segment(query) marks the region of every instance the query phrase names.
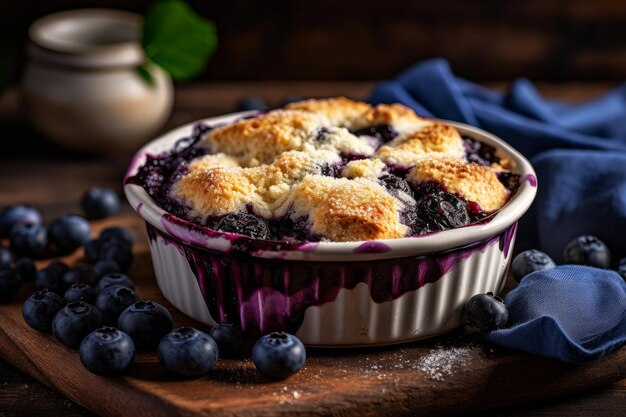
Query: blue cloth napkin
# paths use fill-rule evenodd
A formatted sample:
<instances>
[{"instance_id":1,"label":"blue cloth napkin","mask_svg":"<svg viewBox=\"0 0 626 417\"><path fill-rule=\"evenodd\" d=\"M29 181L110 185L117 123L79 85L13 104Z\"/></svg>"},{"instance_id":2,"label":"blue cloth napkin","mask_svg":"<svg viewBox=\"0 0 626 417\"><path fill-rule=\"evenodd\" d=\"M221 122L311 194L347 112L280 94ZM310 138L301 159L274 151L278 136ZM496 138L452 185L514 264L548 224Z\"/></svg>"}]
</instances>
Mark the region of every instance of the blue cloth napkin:
<instances>
[{"instance_id":1,"label":"blue cloth napkin","mask_svg":"<svg viewBox=\"0 0 626 417\"><path fill-rule=\"evenodd\" d=\"M373 104L399 102L411 107L420 115L454 120L480 127L504 139L530 159L536 169L539 185L536 202L522 221L518 230L517 249L540 248L547 253L557 262L562 262L562 250L570 240L582 234L593 234L603 240L612 250L615 260L626 255L626 83L598 99L575 105L542 98L532 84L524 79L517 80L506 93L495 92L454 76L445 60L430 60L416 65L393 80L380 83L372 93L370 100Z\"/></svg>"},{"instance_id":2,"label":"blue cloth napkin","mask_svg":"<svg viewBox=\"0 0 626 417\"><path fill-rule=\"evenodd\" d=\"M518 287L507 294L504 300L509 309L508 328L485 333L485 337L494 344L540 354L571 363L581 363L607 355L626 343L626 282L615 272L582 266L564 265L548 270L534 272L523 279Z\"/></svg>"},{"instance_id":3,"label":"blue cloth napkin","mask_svg":"<svg viewBox=\"0 0 626 417\"><path fill-rule=\"evenodd\" d=\"M480 127L504 139L529 158L537 173L539 186L536 201L519 225L516 250L536 248L547 252L557 263L562 262L563 249L570 240L582 234L592 234L603 240L611 250L614 263L621 257L626 257L626 83L601 97L582 103L574 104L542 98L532 83L524 79L516 80L506 93L495 92L454 76L445 60L429 60L414 66L393 80L380 83L369 98L372 104L399 102L413 108L418 114L463 122ZM615 272L582 267L564 266L550 271L535 273L523 279L520 286L508 294L505 300L511 311L511 328L490 333L486 336L494 343L535 353L569 362L580 362L600 357L626 343L626 300L624 282Z\"/></svg>"}]
</instances>

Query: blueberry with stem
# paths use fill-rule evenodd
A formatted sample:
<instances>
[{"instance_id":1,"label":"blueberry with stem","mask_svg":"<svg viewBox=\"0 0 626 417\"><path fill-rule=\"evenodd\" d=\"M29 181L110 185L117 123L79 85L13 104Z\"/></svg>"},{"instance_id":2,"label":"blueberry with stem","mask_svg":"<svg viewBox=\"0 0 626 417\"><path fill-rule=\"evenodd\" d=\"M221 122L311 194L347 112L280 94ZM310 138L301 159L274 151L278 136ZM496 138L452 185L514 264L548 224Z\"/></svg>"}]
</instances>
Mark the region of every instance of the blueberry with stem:
<instances>
[{"instance_id":1,"label":"blueberry with stem","mask_svg":"<svg viewBox=\"0 0 626 417\"><path fill-rule=\"evenodd\" d=\"M80 344L79 353L82 364L91 372L100 375L111 376L120 375L129 369L133 362L135 357L135 347L133 342L129 335L113 327L102 327L87 335Z\"/></svg>"},{"instance_id":2,"label":"blueberry with stem","mask_svg":"<svg viewBox=\"0 0 626 417\"><path fill-rule=\"evenodd\" d=\"M22 316L26 323L33 329L43 332L50 332L53 319L56 314L65 304L64 300L56 293L44 289L36 292L27 299L23 305L22 310Z\"/></svg>"},{"instance_id":3,"label":"blueberry with stem","mask_svg":"<svg viewBox=\"0 0 626 417\"><path fill-rule=\"evenodd\" d=\"M78 348L85 336L102 326L102 314L93 306L83 301L77 301L69 304L57 312L52 323L52 332L56 339L64 345L71 348Z\"/></svg>"},{"instance_id":4,"label":"blueberry with stem","mask_svg":"<svg viewBox=\"0 0 626 417\"><path fill-rule=\"evenodd\" d=\"M107 325L116 326L120 315L125 309L139 300L138 296L136 294L132 289L118 285L106 288L99 292L96 298L95 303L96 308L103 314L103 322Z\"/></svg>"},{"instance_id":5,"label":"blueberry with stem","mask_svg":"<svg viewBox=\"0 0 626 417\"><path fill-rule=\"evenodd\" d=\"M49 225L48 235L50 242L58 248L64 254L70 253L87 242L89 240L91 232L91 227L88 221L79 216L73 215L68 215L55 220Z\"/></svg>"},{"instance_id":6,"label":"blueberry with stem","mask_svg":"<svg viewBox=\"0 0 626 417\"><path fill-rule=\"evenodd\" d=\"M609 268L611 261L611 257L610 252L606 244L596 237L591 235L584 235L576 238L569 242L565 247L563 256L565 263L585 265L601 268Z\"/></svg>"},{"instance_id":7,"label":"blueberry with stem","mask_svg":"<svg viewBox=\"0 0 626 417\"><path fill-rule=\"evenodd\" d=\"M502 328L507 325L508 317L508 310L502 299L489 292L485 294L477 294L471 297L466 306L466 311L471 325L478 328L483 332L491 331Z\"/></svg>"},{"instance_id":8,"label":"blueberry with stem","mask_svg":"<svg viewBox=\"0 0 626 417\"><path fill-rule=\"evenodd\" d=\"M10 233L14 226L22 224L38 225L42 225L42 216L36 209L31 206L20 204L5 207L0 213L0 238L4 238L9 237Z\"/></svg>"},{"instance_id":9,"label":"blueberry with stem","mask_svg":"<svg viewBox=\"0 0 626 417\"><path fill-rule=\"evenodd\" d=\"M101 219L116 214L120 208L120 203L119 198L116 192L106 187L92 187L83 195L80 204L88 218L93 219Z\"/></svg>"},{"instance_id":10,"label":"blueberry with stem","mask_svg":"<svg viewBox=\"0 0 626 417\"><path fill-rule=\"evenodd\" d=\"M546 253L533 249L522 252L515 257L512 263L512 272L514 277L518 282L527 275L536 271L554 268L556 264Z\"/></svg>"},{"instance_id":11,"label":"blueberry with stem","mask_svg":"<svg viewBox=\"0 0 626 417\"><path fill-rule=\"evenodd\" d=\"M172 318L168 310L159 304L148 300L149 301L139 301L130 306L120 314L118 321L118 328L124 331L130 335L138 348L143 349L152 349L156 348L163 337L167 334L172 331L173 325Z\"/></svg>"},{"instance_id":12,"label":"blueberry with stem","mask_svg":"<svg viewBox=\"0 0 626 417\"><path fill-rule=\"evenodd\" d=\"M48 243L48 238L46 229L43 225L27 223L25 224L19 224L12 228L10 234L10 243L11 249L17 256L26 256L34 258L38 258L42 256L46 250Z\"/></svg>"},{"instance_id":13,"label":"blueberry with stem","mask_svg":"<svg viewBox=\"0 0 626 417\"><path fill-rule=\"evenodd\" d=\"M171 372L181 376L192 377L200 376L209 372L215 365L218 359L218 347L216 343L210 336L203 332L193 328L187 327L183 327L175 330L163 337L158 346L157 351L157 355L161 364Z\"/></svg>"},{"instance_id":14,"label":"blueberry with stem","mask_svg":"<svg viewBox=\"0 0 626 417\"><path fill-rule=\"evenodd\" d=\"M260 338L253 347L252 358L256 367L266 378L278 380L286 378L296 373L303 367L306 360L306 351L301 341L293 335L281 332L274 332Z\"/></svg>"}]
</instances>

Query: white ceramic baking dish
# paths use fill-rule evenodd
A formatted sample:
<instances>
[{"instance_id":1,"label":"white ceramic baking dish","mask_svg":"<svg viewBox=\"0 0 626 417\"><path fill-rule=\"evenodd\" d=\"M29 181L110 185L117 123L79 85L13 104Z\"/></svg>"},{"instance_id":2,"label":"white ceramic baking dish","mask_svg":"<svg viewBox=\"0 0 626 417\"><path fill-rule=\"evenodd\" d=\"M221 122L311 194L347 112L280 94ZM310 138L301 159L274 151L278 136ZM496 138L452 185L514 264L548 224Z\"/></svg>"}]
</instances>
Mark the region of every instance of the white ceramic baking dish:
<instances>
[{"instance_id":1,"label":"white ceramic baking dish","mask_svg":"<svg viewBox=\"0 0 626 417\"><path fill-rule=\"evenodd\" d=\"M463 306L472 295L483 292L499 292L503 286L512 251L518 220L527 210L535 197L537 183L534 170L527 160L504 141L480 129L459 123L443 121L457 128L461 134L495 147L499 155L511 159L514 173L520 174L521 185L510 201L487 222L418 237L359 242L322 242L295 244L259 240L211 230L179 219L161 209L142 187L127 181L124 192L132 206L146 222L157 282L164 296L182 312L209 326L222 322L239 324L248 335L257 335L276 330L285 330L296 334L307 346L355 346L393 344L429 337L454 329L465 322ZM126 174L127 179L133 177L148 155L157 155L170 149L177 140L190 135L196 122L173 130L144 146L135 156ZM210 125L230 122L246 113L238 113L198 121Z\"/></svg>"}]
</instances>

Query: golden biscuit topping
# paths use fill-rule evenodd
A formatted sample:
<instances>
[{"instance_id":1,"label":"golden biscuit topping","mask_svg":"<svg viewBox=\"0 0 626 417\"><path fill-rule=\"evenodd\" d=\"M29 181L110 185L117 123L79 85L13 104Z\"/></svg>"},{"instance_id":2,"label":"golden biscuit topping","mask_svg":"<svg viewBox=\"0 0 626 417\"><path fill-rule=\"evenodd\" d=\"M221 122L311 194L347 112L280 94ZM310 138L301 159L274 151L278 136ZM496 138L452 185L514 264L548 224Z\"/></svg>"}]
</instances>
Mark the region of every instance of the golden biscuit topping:
<instances>
[{"instance_id":1,"label":"golden biscuit topping","mask_svg":"<svg viewBox=\"0 0 626 417\"><path fill-rule=\"evenodd\" d=\"M295 110L301 110L314 113L321 114L327 117L333 125L341 127L347 127L352 128L355 121L363 116L362 115L370 111L373 108L368 104L351 100L344 97L337 97L335 98L321 99L317 100L313 99L288 104L285 108Z\"/></svg>"},{"instance_id":2,"label":"golden biscuit topping","mask_svg":"<svg viewBox=\"0 0 626 417\"><path fill-rule=\"evenodd\" d=\"M398 238L406 235L407 227L400 223L396 200L380 185L362 178L352 180L320 176L309 176L293 188L293 202L296 213L308 215L312 223L312 230L332 241L347 241L370 240Z\"/></svg>"},{"instance_id":3,"label":"golden biscuit topping","mask_svg":"<svg viewBox=\"0 0 626 417\"><path fill-rule=\"evenodd\" d=\"M301 150L306 142L320 127L330 125L329 121L324 116L308 112L277 110L254 118L239 120L232 124L217 128L208 133L202 140L202 144L210 149L214 153L225 153L240 160L242 165L249 166L271 163L279 155L284 152L294 150Z\"/></svg>"},{"instance_id":4,"label":"golden biscuit topping","mask_svg":"<svg viewBox=\"0 0 626 417\"><path fill-rule=\"evenodd\" d=\"M417 115L412 109L400 104L380 104L365 113L355 121L354 129L358 129L370 126L383 125L393 125L396 130L401 132L408 129L415 130L423 128L433 123L432 121L423 118Z\"/></svg>"},{"instance_id":5,"label":"golden biscuit topping","mask_svg":"<svg viewBox=\"0 0 626 417\"><path fill-rule=\"evenodd\" d=\"M494 211L502 207L507 201L510 193L498 179L494 171L489 167L472 163L468 163L454 158L424 159L410 171L408 178L409 182L417 183L428 181L435 181L444 186L447 191L457 195L469 201L478 203L483 211L489 212Z\"/></svg>"},{"instance_id":6,"label":"golden biscuit topping","mask_svg":"<svg viewBox=\"0 0 626 417\"><path fill-rule=\"evenodd\" d=\"M387 144L380 147L376 152L376 156L388 164L395 164L407 167L413 166L423 159L445 157L454 157L459 159L463 159L465 155L465 151L462 139L457 130L450 126L439 123L431 123L420 130L408 132L400 135Z\"/></svg>"},{"instance_id":7,"label":"golden biscuit topping","mask_svg":"<svg viewBox=\"0 0 626 417\"><path fill-rule=\"evenodd\" d=\"M321 100L310 100L289 104L285 110L277 110L217 127L204 134L197 146L210 154L190 159L170 184L167 195L189 212L188 216L208 225L229 213L251 213L266 220L288 218L325 240L350 241L388 239L429 232L424 230L415 232L416 224L435 224L419 218L420 199L429 198L427 188L420 188L423 183L432 181L441 185L443 190L464 200L459 204L477 203L485 214L500 209L509 199L511 192L498 180L498 174L511 165L507 158L494 158L491 167L467 162L465 141L454 127L420 117L411 109L399 104L372 106L341 97Z\"/></svg>"},{"instance_id":8,"label":"golden biscuit topping","mask_svg":"<svg viewBox=\"0 0 626 417\"><path fill-rule=\"evenodd\" d=\"M367 178L371 180L375 180L380 177L386 167L386 166L380 159L360 159L362 160L349 161L344 167L341 172L341 176L351 179L356 178Z\"/></svg>"}]
</instances>

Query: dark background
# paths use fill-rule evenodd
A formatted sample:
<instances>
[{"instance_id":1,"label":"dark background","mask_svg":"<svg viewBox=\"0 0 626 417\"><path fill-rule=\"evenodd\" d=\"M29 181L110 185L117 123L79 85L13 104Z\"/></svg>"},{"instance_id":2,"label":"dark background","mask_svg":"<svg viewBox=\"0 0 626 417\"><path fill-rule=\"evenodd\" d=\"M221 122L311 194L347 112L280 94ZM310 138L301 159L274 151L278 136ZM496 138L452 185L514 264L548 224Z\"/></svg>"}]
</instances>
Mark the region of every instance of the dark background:
<instances>
[{"instance_id":1,"label":"dark background","mask_svg":"<svg viewBox=\"0 0 626 417\"><path fill-rule=\"evenodd\" d=\"M527 0L429 0L425 1L391 0L380 1L354 0L337 1L329 0L191 0L191 4L196 11L215 22L218 29L220 46L201 78L216 80L316 79L369 80L391 77L420 59L439 56L449 59L456 73L476 81L503 80L524 76L540 81L617 81L626 78L626 0ZM84 7L111 7L144 12L154 0L0 0L0 41L4 50L15 49L19 52L25 40L27 26L36 18L55 11Z\"/></svg>"}]
</instances>

